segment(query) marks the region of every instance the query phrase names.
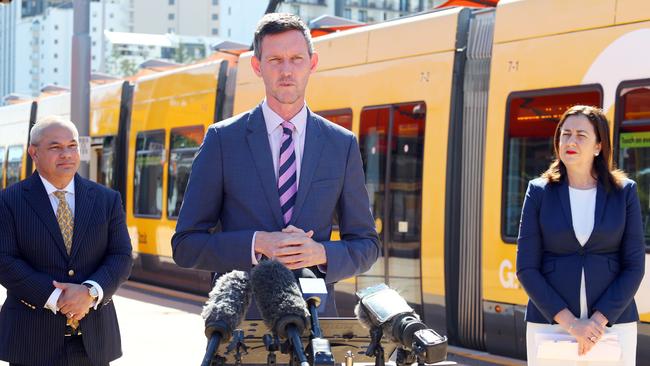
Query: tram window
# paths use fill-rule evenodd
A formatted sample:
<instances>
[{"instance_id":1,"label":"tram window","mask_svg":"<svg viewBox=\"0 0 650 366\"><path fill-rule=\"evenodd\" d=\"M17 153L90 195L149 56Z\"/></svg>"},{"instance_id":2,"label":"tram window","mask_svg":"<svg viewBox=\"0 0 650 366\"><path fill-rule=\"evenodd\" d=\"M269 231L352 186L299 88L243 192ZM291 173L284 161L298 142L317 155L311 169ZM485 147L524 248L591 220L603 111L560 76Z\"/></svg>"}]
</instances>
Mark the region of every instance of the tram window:
<instances>
[{"instance_id":1,"label":"tram window","mask_svg":"<svg viewBox=\"0 0 650 366\"><path fill-rule=\"evenodd\" d=\"M650 244L650 83L639 85L626 88L621 88L618 97L617 105L621 110L618 115L620 119L616 122L619 127L618 144L619 151L618 156L618 165L636 182L641 208L646 245Z\"/></svg>"},{"instance_id":2,"label":"tram window","mask_svg":"<svg viewBox=\"0 0 650 366\"><path fill-rule=\"evenodd\" d=\"M553 158L553 136L560 117L569 107L579 104L600 106L601 95L599 90L589 86L589 90L565 90L553 92L546 91L533 93L529 92L512 94L509 98L505 141L504 178L503 186L504 192L502 210L503 223L502 227L504 239L514 243L518 233L521 210L528 182L542 174L548 167Z\"/></svg>"},{"instance_id":3,"label":"tram window","mask_svg":"<svg viewBox=\"0 0 650 366\"><path fill-rule=\"evenodd\" d=\"M352 110L348 108L349 109L339 109L337 110L319 111L315 113L325 118L331 122L343 127L349 130L352 130Z\"/></svg>"},{"instance_id":4,"label":"tram window","mask_svg":"<svg viewBox=\"0 0 650 366\"><path fill-rule=\"evenodd\" d=\"M11 185L20 181L21 177L22 164L24 151L23 146L10 146L8 149L7 163L6 182L6 187Z\"/></svg>"},{"instance_id":5,"label":"tram window","mask_svg":"<svg viewBox=\"0 0 650 366\"><path fill-rule=\"evenodd\" d=\"M6 150L5 147L0 147L0 189L4 188L4 174Z\"/></svg>"},{"instance_id":6,"label":"tram window","mask_svg":"<svg viewBox=\"0 0 650 366\"><path fill-rule=\"evenodd\" d=\"M101 138L101 148L96 150L97 154L97 173L96 182L110 188L113 188L114 179L115 149L115 136L109 136Z\"/></svg>"},{"instance_id":7,"label":"tram window","mask_svg":"<svg viewBox=\"0 0 650 366\"><path fill-rule=\"evenodd\" d=\"M203 140L204 134L204 130L202 126L187 127L172 129L170 136L170 151L168 173L168 179L167 214L169 218L174 218L178 217L183 198L189 177L193 161Z\"/></svg>"},{"instance_id":8,"label":"tram window","mask_svg":"<svg viewBox=\"0 0 650 366\"><path fill-rule=\"evenodd\" d=\"M164 139L165 135L164 131L149 131L137 133L136 141L136 151L134 181L134 214L138 216L155 217L160 217L162 213L162 182L164 158Z\"/></svg>"}]
</instances>

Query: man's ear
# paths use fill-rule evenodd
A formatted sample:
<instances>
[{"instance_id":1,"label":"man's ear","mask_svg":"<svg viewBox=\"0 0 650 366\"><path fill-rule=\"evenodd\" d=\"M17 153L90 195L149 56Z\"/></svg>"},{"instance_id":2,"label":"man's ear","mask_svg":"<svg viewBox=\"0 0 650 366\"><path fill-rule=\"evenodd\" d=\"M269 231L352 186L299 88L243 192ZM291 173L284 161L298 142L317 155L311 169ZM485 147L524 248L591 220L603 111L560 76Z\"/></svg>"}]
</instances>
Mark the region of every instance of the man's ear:
<instances>
[{"instance_id":1,"label":"man's ear","mask_svg":"<svg viewBox=\"0 0 650 366\"><path fill-rule=\"evenodd\" d=\"M258 77L261 77L261 63L259 59L255 56L254 55L251 59L251 65L253 70Z\"/></svg>"},{"instance_id":2,"label":"man's ear","mask_svg":"<svg viewBox=\"0 0 650 366\"><path fill-rule=\"evenodd\" d=\"M28 148L28 152L33 161L37 159L37 150L35 146L34 145L30 145Z\"/></svg>"},{"instance_id":3,"label":"man's ear","mask_svg":"<svg viewBox=\"0 0 650 366\"><path fill-rule=\"evenodd\" d=\"M311 72L313 72L315 71L319 60L318 55L316 52L313 52L310 62L311 62L311 68L310 66Z\"/></svg>"}]
</instances>

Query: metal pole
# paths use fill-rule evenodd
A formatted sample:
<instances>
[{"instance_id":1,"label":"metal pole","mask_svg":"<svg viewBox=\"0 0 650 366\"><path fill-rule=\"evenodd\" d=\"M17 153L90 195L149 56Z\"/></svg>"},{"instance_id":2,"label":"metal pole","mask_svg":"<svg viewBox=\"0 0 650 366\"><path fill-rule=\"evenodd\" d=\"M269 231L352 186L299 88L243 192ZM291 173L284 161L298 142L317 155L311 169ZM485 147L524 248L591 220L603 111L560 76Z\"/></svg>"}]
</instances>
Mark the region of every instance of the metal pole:
<instances>
[{"instance_id":1,"label":"metal pole","mask_svg":"<svg viewBox=\"0 0 650 366\"><path fill-rule=\"evenodd\" d=\"M90 45L91 43L89 34L90 4L90 0L74 0L74 22L72 46L71 83L71 120L76 126L79 132L79 136L89 136L89 127L90 79ZM79 169L79 174L84 177L89 177L89 167L88 162L82 162Z\"/></svg>"}]
</instances>

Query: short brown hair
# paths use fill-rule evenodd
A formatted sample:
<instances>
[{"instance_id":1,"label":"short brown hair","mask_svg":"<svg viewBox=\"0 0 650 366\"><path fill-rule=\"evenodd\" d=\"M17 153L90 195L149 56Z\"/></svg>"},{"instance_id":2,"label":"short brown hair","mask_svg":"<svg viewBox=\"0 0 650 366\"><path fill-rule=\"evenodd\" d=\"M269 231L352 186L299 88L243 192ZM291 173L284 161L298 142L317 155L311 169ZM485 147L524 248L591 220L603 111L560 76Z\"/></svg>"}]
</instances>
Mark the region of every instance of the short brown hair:
<instances>
[{"instance_id":1,"label":"short brown hair","mask_svg":"<svg viewBox=\"0 0 650 366\"><path fill-rule=\"evenodd\" d=\"M554 184L565 179L567 174L565 164L560 160L559 142L563 125L568 117L573 116L585 116L589 121L593 127L596 134L597 142L601 144L601 149L599 155L594 157L592 172L592 176L605 187L607 192L612 188L622 189L623 182L627 177L623 171L616 169L612 156L612 151L609 136L609 126L607 118L603 111L599 108L591 106L579 105L575 105L567 110L561 117L555 131L553 143L555 156L555 160L551 163L549 167L541 176Z\"/></svg>"},{"instance_id":2,"label":"short brown hair","mask_svg":"<svg viewBox=\"0 0 650 366\"><path fill-rule=\"evenodd\" d=\"M264 15L258 23L254 36L253 48L255 57L261 60L261 46L263 38L268 35L283 33L287 31L296 30L301 31L305 39L310 57L313 53L313 45L309 28L307 26L300 17L289 13L271 13Z\"/></svg>"}]
</instances>

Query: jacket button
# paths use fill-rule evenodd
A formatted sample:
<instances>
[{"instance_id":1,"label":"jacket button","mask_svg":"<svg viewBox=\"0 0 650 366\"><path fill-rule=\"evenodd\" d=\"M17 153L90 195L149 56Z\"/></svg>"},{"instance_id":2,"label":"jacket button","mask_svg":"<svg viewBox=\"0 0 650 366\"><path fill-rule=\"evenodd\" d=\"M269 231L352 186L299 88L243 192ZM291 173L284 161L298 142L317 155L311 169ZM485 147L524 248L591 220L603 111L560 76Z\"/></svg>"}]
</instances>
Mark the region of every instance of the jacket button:
<instances>
[{"instance_id":1,"label":"jacket button","mask_svg":"<svg viewBox=\"0 0 650 366\"><path fill-rule=\"evenodd\" d=\"M581 256L585 255L585 250L582 248L581 247L578 251L578 254Z\"/></svg>"},{"instance_id":2,"label":"jacket button","mask_svg":"<svg viewBox=\"0 0 650 366\"><path fill-rule=\"evenodd\" d=\"M73 277L75 274L74 270L70 269L68 272L68 276L71 277Z\"/></svg>"}]
</instances>

